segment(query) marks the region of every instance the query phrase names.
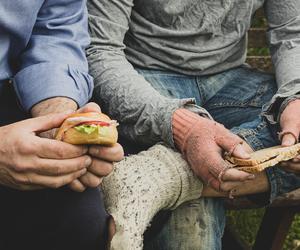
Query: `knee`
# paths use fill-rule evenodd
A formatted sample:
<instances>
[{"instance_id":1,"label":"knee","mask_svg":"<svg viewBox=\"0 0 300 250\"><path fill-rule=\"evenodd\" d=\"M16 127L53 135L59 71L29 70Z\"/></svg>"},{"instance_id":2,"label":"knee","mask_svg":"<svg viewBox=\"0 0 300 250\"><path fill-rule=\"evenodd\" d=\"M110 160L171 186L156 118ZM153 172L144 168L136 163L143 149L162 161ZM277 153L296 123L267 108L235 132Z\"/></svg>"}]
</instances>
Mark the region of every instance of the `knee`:
<instances>
[{"instance_id":1,"label":"knee","mask_svg":"<svg viewBox=\"0 0 300 250\"><path fill-rule=\"evenodd\" d=\"M105 249L107 238L107 228L108 216L105 211L102 199L97 189L91 189L77 195L79 196L76 202L72 206L68 206L68 208L65 212L65 217L61 219L64 221L60 226L61 238L62 238L61 242L65 242L68 246L64 249L99 249Z\"/></svg>"}]
</instances>

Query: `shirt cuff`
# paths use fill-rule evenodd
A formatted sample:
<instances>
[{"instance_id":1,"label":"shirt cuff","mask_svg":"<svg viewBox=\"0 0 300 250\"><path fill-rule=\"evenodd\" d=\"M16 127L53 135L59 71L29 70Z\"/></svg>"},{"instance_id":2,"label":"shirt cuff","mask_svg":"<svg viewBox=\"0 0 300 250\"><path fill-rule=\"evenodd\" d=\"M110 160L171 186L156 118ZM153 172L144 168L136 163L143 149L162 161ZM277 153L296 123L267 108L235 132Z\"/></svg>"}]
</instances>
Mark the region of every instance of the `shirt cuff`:
<instances>
[{"instance_id":1,"label":"shirt cuff","mask_svg":"<svg viewBox=\"0 0 300 250\"><path fill-rule=\"evenodd\" d=\"M75 66L49 63L40 63L26 68L17 73L14 79L14 87L21 105L28 112L36 104L44 100L55 97L67 97L73 99L78 105L80 107L87 103L91 97L93 89L93 79L85 70L81 70Z\"/></svg>"},{"instance_id":2,"label":"shirt cuff","mask_svg":"<svg viewBox=\"0 0 300 250\"><path fill-rule=\"evenodd\" d=\"M262 115L272 124L275 124L279 122L280 116L282 112L289 102L293 100L298 99L300 98L300 79L298 79L281 86L273 97L269 104L263 107L263 111Z\"/></svg>"},{"instance_id":3,"label":"shirt cuff","mask_svg":"<svg viewBox=\"0 0 300 250\"><path fill-rule=\"evenodd\" d=\"M178 100L178 99L171 100L175 103L166 105L166 110L162 113L164 116L162 119L162 138L165 143L173 148L175 148L175 144L173 134L172 118L174 113L177 109L184 108L188 110L201 116L206 117L210 119L213 119L209 113L203 108L194 104L196 103L194 98L188 98L186 99L182 99Z\"/></svg>"}]
</instances>

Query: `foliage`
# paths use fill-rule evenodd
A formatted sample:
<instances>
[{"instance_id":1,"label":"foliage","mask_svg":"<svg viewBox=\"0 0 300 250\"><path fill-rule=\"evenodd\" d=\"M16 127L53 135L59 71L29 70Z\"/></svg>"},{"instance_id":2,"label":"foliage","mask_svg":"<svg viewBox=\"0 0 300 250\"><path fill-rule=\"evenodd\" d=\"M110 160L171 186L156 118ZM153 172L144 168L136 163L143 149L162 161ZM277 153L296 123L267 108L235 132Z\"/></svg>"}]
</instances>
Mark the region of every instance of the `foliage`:
<instances>
[{"instance_id":1,"label":"foliage","mask_svg":"<svg viewBox=\"0 0 300 250\"><path fill-rule=\"evenodd\" d=\"M239 234L244 242L245 242L249 245L253 245L255 240L256 235L258 231L260 223L262 219L264 213L264 209L248 209L250 210L228 211L227 214L227 221L233 225L235 229ZM285 241L283 250L300 250L300 214L296 215L288 234Z\"/></svg>"}]
</instances>

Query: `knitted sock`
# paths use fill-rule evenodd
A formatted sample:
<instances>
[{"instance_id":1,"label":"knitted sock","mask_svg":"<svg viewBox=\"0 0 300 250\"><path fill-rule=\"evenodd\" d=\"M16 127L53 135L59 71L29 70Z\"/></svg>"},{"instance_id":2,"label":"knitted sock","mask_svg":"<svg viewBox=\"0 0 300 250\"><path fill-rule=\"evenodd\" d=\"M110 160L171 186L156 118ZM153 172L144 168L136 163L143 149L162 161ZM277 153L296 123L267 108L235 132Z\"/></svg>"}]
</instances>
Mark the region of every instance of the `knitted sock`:
<instances>
[{"instance_id":1,"label":"knitted sock","mask_svg":"<svg viewBox=\"0 0 300 250\"><path fill-rule=\"evenodd\" d=\"M156 145L146 151L128 157L116 164L113 172L103 180L102 187L104 195L104 199L107 211L114 219L116 226L116 233L113 238L111 244L111 249L118 250L134 250L143 249L143 234L154 216L159 211L163 209L174 209L185 201L196 199L200 197L203 186L201 181L193 174L185 160L180 156L182 155L162 145Z\"/></svg>"}]
</instances>

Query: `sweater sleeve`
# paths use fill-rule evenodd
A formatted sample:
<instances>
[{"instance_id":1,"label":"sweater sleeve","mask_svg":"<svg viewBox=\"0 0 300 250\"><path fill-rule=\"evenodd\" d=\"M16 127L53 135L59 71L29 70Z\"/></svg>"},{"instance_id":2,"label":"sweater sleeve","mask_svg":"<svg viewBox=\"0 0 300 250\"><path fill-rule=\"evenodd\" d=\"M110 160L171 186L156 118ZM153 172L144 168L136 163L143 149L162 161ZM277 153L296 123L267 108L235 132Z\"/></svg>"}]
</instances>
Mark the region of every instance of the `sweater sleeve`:
<instances>
[{"instance_id":1,"label":"sweater sleeve","mask_svg":"<svg viewBox=\"0 0 300 250\"><path fill-rule=\"evenodd\" d=\"M97 102L101 104L105 111L120 123L119 131L122 136L132 141L139 142L150 145L163 141L174 148L171 119L173 113L177 108L185 107L192 110L197 113L202 114L207 112L203 109L194 105L195 101L192 99L172 99L163 96L152 87L134 68L127 60L124 52L125 46L123 42L125 34L129 28L131 11L133 6L133 0L107 0L103 1L95 0L89 0L88 3L91 44L87 51L88 58L90 66L90 71L94 78L95 83L94 98Z\"/></svg>"},{"instance_id":2,"label":"sweater sleeve","mask_svg":"<svg viewBox=\"0 0 300 250\"><path fill-rule=\"evenodd\" d=\"M271 103L265 107L265 114L269 121L275 123L279 112L282 111L281 104L284 103L285 99L300 93L300 0L288 0L284 1L274 0L266 0L265 9L269 25L269 29L267 34L273 63L275 70L278 90L271 101Z\"/></svg>"}]
</instances>

